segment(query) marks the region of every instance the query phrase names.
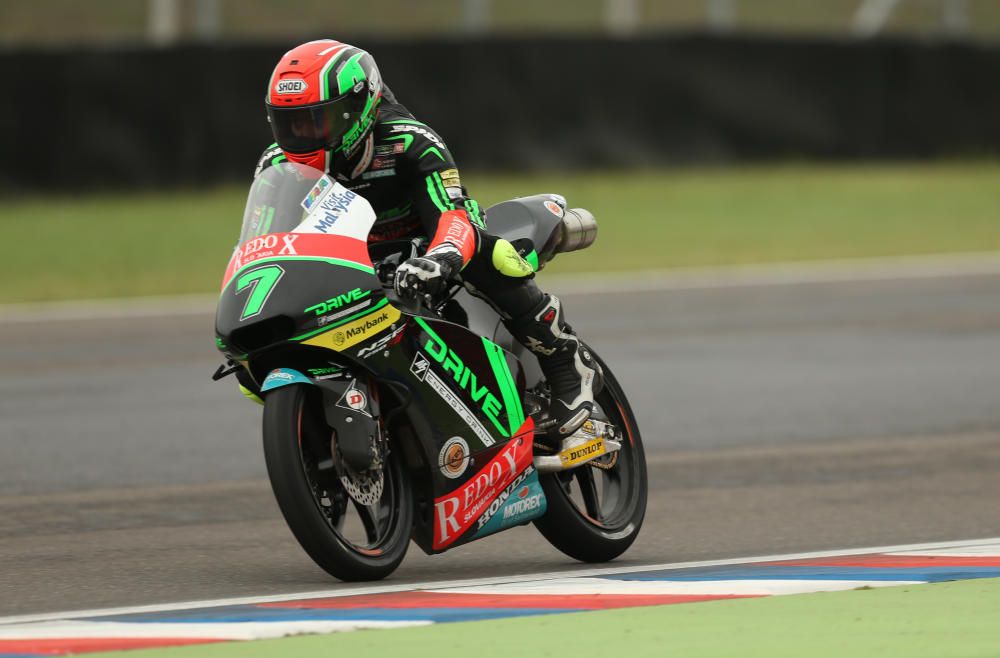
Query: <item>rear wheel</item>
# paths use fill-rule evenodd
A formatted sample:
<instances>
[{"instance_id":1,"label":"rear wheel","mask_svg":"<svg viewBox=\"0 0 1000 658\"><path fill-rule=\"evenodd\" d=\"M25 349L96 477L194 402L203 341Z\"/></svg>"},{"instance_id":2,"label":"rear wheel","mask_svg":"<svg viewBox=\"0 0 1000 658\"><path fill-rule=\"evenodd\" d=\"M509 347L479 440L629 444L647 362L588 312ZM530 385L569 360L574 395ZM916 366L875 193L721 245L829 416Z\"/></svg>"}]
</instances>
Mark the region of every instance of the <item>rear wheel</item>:
<instances>
[{"instance_id":1,"label":"rear wheel","mask_svg":"<svg viewBox=\"0 0 1000 658\"><path fill-rule=\"evenodd\" d=\"M646 467L641 438L634 416L624 392L606 364L591 350L604 371L604 388L597 398L599 409L595 409L595 417L604 417L618 429L622 443L622 449L571 470L541 475L540 480L548 502L548 512L533 523L551 544L570 557L587 562L609 561L622 554L636 539L644 517L648 491Z\"/></svg>"},{"instance_id":2,"label":"rear wheel","mask_svg":"<svg viewBox=\"0 0 1000 658\"><path fill-rule=\"evenodd\" d=\"M273 491L285 519L300 545L317 564L333 576L346 581L378 580L392 573L402 561L408 547L413 525L413 499L410 484L399 453L386 448L381 475L381 494L371 495L379 486L377 479L349 483L356 492L363 491L370 499L356 493L367 505L350 496L337 470L331 441L332 431L324 420L321 390L310 386L292 385L274 390L266 396L263 420L263 436L265 459Z\"/></svg>"}]
</instances>

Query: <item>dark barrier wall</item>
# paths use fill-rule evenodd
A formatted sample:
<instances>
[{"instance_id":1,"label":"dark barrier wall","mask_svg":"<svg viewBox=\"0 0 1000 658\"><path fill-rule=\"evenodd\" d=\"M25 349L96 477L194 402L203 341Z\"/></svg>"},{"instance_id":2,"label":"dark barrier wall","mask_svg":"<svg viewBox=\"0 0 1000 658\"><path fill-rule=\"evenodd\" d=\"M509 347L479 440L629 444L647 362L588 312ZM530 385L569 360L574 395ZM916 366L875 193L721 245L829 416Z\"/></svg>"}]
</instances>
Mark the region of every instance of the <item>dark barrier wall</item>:
<instances>
[{"instance_id":1,"label":"dark barrier wall","mask_svg":"<svg viewBox=\"0 0 1000 658\"><path fill-rule=\"evenodd\" d=\"M598 167L779 158L905 158L1000 153L1000 47L897 41L848 42L672 35L623 41L601 38L541 38L476 41L353 41L374 53L388 83L416 115L436 128L448 141L461 166L485 168ZM258 154L270 141L262 101L271 68L291 43L261 45L188 46L171 49L139 49L18 52L0 53L0 73L5 85L0 111L5 145L0 166L0 187L115 187L249 179Z\"/></svg>"}]
</instances>

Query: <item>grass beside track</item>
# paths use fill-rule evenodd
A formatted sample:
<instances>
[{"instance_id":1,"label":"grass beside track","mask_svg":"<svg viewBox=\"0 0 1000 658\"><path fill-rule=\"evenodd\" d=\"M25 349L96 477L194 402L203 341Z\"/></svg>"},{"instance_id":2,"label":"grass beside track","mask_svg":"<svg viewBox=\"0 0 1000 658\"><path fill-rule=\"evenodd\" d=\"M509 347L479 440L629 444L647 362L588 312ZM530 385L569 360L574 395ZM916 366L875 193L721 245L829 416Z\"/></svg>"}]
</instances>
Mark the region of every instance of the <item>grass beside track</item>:
<instances>
[{"instance_id":1,"label":"grass beside track","mask_svg":"<svg viewBox=\"0 0 1000 658\"><path fill-rule=\"evenodd\" d=\"M551 272L605 271L988 250L1000 249L1000 162L960 164L856 166L791 165L727 169L618 171L605 173L508 176L467 175L464 181L483 207L508 198L540 192L560 192L572 205L587 207L597 216L600 228L598 242L586 252L561 256L552 263ZM4 206L2 223L8 248L0 264L0 302L211 292L216 288L238 232L247 188L232 186L213 190L8 200Z\"/></svg>"},{"instance_id":2,"label":"grass beside track","mask_svg":"<svg viewBox=\"0 0 1000 658\"><path fill-rule=\"evenodd\" d=\"M1000 578L874 589L541 616L492 621L442 624L422 627L298 637L242 643L225 643L170 649L128 652L130 658L260 658L266 656L433 656L437 658L455 658L528 655L533 656L622 656L660 658L664 656L767 658L781 657L840 658L844 656L865 656L921 658L968 658L1000 655ZM90 654L97 658L110 658L127 654Z\"/></svg>"}]
</instances>

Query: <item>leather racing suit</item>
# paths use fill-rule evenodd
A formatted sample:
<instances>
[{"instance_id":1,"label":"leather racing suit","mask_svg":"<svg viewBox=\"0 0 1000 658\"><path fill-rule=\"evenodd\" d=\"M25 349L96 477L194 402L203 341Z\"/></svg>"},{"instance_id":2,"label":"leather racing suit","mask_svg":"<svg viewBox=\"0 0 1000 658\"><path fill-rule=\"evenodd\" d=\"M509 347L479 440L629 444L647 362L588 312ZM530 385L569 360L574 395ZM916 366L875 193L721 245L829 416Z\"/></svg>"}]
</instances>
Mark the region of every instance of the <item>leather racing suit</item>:
<instances>
[{"instance_id":1,"label":"leather racing suit","mask_svg":"<svg viewBox=\"0 0 1000 658\"><path fill-rule=\"evenodd\" d=\"M453 254L464 286L473 294L487 301L500 315L511 334L535 353L553 394L549 414L537 423L542 445L556 450L560 438L572 433L588 418L600 381L600 369L564 320L559 299L541 291L535 283L533 270L508 243L488 233L486 215L462 183L456 163L442 138L430 127L414 118L386 87L371 138L370 162L355 168L353 179L339 173L333 174L341 184L365 198L376 212L376 221L369 235L369 243L423 236L429 237L428 256L442 246ZM286 160L282 149L273 143L261 156L255 173Z\"/></svg>"}]
</instances>

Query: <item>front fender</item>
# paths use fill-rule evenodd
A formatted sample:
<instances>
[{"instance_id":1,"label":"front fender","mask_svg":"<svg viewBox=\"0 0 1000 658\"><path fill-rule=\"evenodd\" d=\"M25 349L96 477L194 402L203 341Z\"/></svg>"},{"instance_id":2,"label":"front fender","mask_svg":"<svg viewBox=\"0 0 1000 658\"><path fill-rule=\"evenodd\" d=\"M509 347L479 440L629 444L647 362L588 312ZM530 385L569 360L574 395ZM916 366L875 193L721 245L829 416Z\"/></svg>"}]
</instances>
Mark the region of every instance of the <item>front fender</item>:
<instances>
[{"instance_id":1,"label":"front fender","mask_svg":"<svg viewBox=\"0 0 1000 658\"><path fill-rule=\"evenodd\" d=\"M376 443L380 436L379 427L375 419L379 417L379 406L370 394L367 385L353 377L336 381L316 381L291 368L278 368L271 371L265 379L260 389L263 394L275 389L295 384L309 384L321 388L323 409L326 421L332 430L340 456L356 471L362 472L372 467L377 454Z\"/></svg>"},{"instance_id":2,"label":"front fender","mask_svg":"<svg viewBox=\"0 0 1000 658\"><path fill-rule=\"evenodd\" d=\"M297 383L314 384L313 380L296 370L288 368L278 368L271 371L265 379L261 387L261 392L264 393L271 390Z\"/></svg>"}]
</instances>

